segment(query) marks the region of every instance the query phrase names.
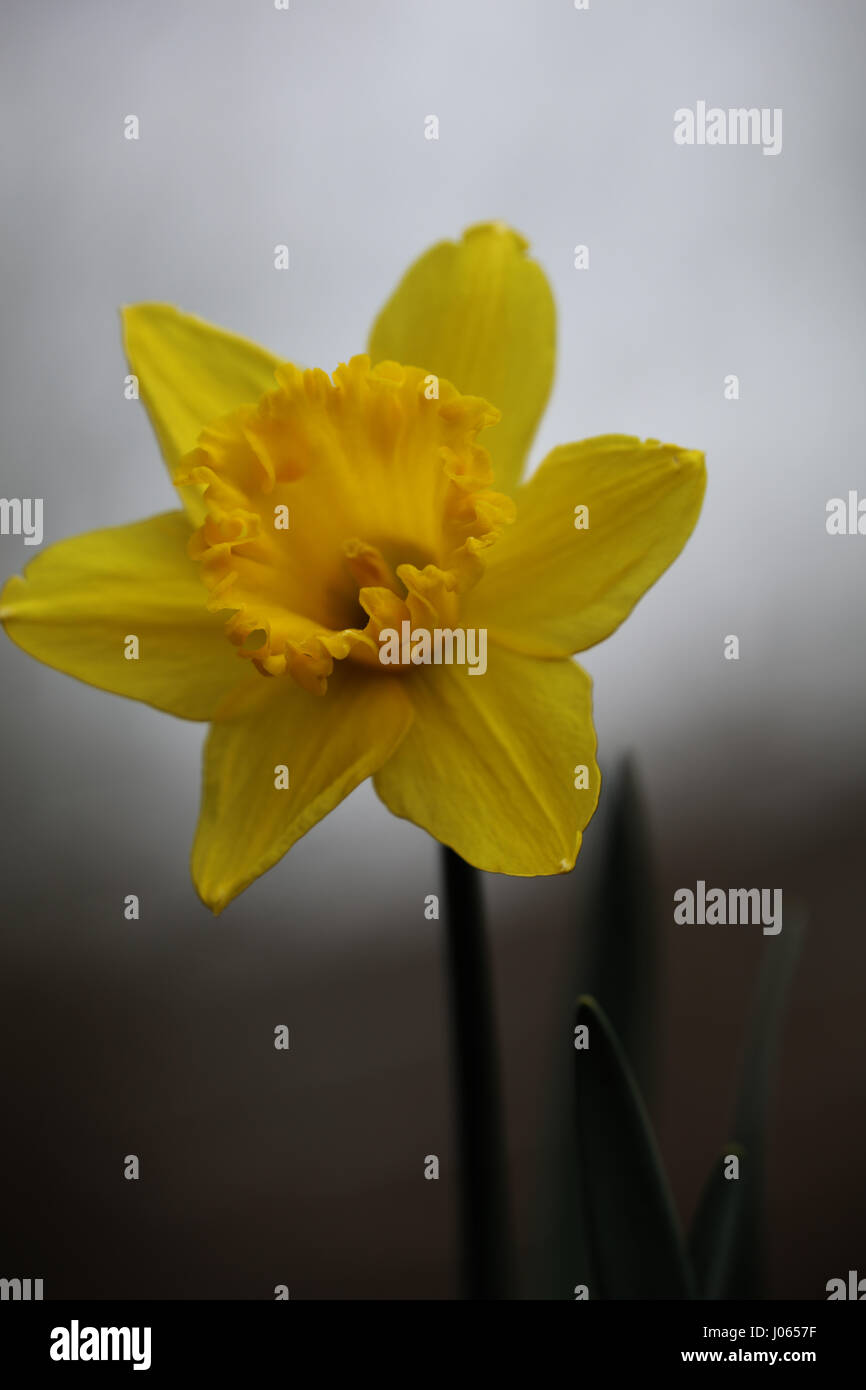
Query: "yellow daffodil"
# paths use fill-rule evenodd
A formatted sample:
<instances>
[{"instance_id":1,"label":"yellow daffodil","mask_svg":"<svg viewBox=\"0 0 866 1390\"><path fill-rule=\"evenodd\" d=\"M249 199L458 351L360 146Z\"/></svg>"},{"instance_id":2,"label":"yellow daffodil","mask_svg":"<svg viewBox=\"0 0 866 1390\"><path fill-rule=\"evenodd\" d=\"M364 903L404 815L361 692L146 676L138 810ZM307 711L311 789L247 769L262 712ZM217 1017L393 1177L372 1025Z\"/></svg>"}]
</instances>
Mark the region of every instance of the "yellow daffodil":
<instances>
[{"instance_id":1,"label":"yellow daffodil","mask_svg":"<svg viewBox=\"0 0 866 1390\"><path fill-rule=\"evenodd\" d=\"M0 616L11 639L37 659L86 682L192 720L211 720L192 873L201 898L217 913L370 775L383 802L481 869L524 876L571 869L599 793L589 678L570 658L609 635L681 550L699 515L705 479L702 453L629 437L607 436L555 448L526 484L518 481L554 374L555 314L548 283L520 236L498 223L470 229L459 243L439 243L412 266L373 326L368 350L329 375L285 363L258 347L165 305L143 304L124 310L125 348L184 509L54 544L7 583L0 597ZM484 637L486 659L471 665L459 653Z\"/></svg>"}]
</instances>

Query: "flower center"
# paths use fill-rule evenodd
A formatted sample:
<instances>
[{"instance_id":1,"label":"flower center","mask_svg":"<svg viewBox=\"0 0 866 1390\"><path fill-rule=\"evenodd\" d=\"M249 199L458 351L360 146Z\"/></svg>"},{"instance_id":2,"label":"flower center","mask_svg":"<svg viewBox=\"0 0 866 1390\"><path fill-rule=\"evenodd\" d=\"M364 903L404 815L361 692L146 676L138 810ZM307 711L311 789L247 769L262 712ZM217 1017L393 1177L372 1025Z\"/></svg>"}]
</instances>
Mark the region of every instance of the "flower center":
<instances>
[{"instance_id":1,"label":"flower center","mask_svg":"<svg viewBox=\"0 0 866 1390\"><path fill-rule=\"evenodd\" d=\"M195 449L183 459L177 481L200 485L208 516L189 544L210 593L209 609L227 614L226 634L265 676L292 675L304 688L323 694L336 659L379 666L379 636L383 629L450 627L459 624L460 598L483 574L483 553L515 515L512 500L491 490L492 469L488 452L475 441L480 430L499 419L498 411L479 398L460 395L451 384L419 369L357 356L332 374L282 364L275 373L278 388L203 430Z\"/></svg>"}]
</instances>

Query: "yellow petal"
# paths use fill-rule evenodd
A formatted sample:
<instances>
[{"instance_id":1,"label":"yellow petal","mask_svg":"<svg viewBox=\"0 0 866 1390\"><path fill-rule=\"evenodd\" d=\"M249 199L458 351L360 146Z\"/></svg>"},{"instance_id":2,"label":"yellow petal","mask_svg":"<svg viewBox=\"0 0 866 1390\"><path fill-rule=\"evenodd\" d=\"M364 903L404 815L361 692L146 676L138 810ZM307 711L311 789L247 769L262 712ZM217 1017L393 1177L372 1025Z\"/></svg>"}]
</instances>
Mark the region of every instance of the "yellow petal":
<instances>
[{"instance_id":1,"label":"yellow petal","mask_svg":"<svg viewBox=\"0 0 866 1390\"><path fill-rule=\"evenodd\" d=\"M286 680L262 680L241 692L228 719L212 728L206 745L203 802L192 858L192 874L201 899L217 914L254 880L275 864L289 848L386 760L402 740L413 715L400 678L356 669L339 671L331 681L326 695L319 697ZM288 789L278 789L276 784L280 766L288 770Z\"/></svg>"},{"instance_id":2,"label":"yellow petal","mask_svg":"<svg viewBox=\"0 0 866 1390\"><path fill-rule=\"evenodd\" d=\"M608 636L679 554L698 519L705 487L704 457L701 453L625 436L605 436L555 449L516 495L517 519L491 550L484 578L468 597L461 619L468 626L488 627L490 637L519 651L549 658L582 651ZM588 519L587 529L577 529L575 521ZM577 507L587 507L587 516L574 512Z\"/></svg>"},{"instance_id":3,"label":"yellow petal","mask_svg":"<svg viewBox=\"0 0 866 1390\"><path fill-rule=\"evenodd\" d=\"M484 675L472 676L464 666L430 666L406 679L415 713L412 727L397 751L376 776L376 789L392 813L415 822L478 869L518 876L555 874L573 868L583 831L597 804L601 776L595 762L596 742L591 713L591 682L585 672L568 660L541 662L494 646L488 649L488 666ZM577 767L586 767L587 789L574 788Z\"/></svg>"},{"instance_id":4,"label":"yellow petal","mask_svg":"<svg viewBox=\"0 0 866 1390\"><path fill-rule=\"evenodd\" d=\"M139 523L90 533L57 543L33 558L22 576L11 577L0 595L0 619L11 639L32 656L50 666L94 686L144 702L181 717L202 720L211 718L221 698L241 681L262 679L240 658L224 634L224 619L206 611L207 592L185 550L190 534L187 518L178 510ZM138 660L125 658L129 636L138 638Z\"/></svg>"},{"instance_id":5,"label":"yellow petal","mask_svg":"<svg viewBox=\"0 0 866 1390\"><path fill-rule=\"evenodd\" d=\"M459 243L440 242L413 264L374 323L368 348L373 361L393 359L448 379L461 392L483 397L503 413L501 421L489 429L484 441L493 458L496 487L507 491L517 484L523 463L551 388L555 354L555 309L549 286L541 267L526 255L527 243L503 223L493 223L470 228Z\"/></svg>"},{"instance_id":6,"label":"yellow petal","mask_svg":"<svg viewBox=\"0 0 866 1390\"><path fill-rule=\"evenodd\" d=\"M140 398L144 402L172 477L180 457L195 446L199 432L214 420L246 403L253 403L274 385L273 372L279 360L262 348L242 338L162 303L144 303L125 307L122 312L125 349L132 372L138 377ZM205 515L198 487L188 486L178 489L193 523L200 525Z\"/></svg>"}]
</instances>

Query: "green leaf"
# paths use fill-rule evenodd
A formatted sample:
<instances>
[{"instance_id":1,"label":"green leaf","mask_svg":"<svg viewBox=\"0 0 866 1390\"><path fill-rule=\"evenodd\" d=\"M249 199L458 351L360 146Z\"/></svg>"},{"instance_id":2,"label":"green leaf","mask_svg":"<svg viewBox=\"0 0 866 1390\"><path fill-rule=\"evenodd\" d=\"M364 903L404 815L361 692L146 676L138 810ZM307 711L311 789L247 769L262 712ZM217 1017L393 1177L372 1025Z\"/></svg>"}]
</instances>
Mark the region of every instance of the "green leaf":
<instances>
[{"instance_id":1,"label":"green leaf","mask_svg":"<svg viewBox=\"0 0 866 1390\"><path fill-rule=\"evenodd\" d=\"M772 1075L779 1044L780 1025L789 987L801 953L806 925L806 913L799 903L783 922L783 929L778 935L767 939L759 976L755 1002L750 1020L741 1075L741 1081L735 1113L734 1132L737 1139L751 1147L761 1137Z\"/></svg>"},{"instance_id":2,"label":"green leaf","mask_svg":"<svg viewBox=\"0 0 866 1390\"><path fill-rule=\"evenodd\" d=\"M748 1238L746 1227L747 1216L746 1187L743 1172L736 1178L725 1177L726 1159L735 1154L742 1164L745 1156L741 1146L731 1143L718 1160L708 1179L699 1202L689 1238L689 1253L699 1297L710 1300L727 1299L733 1270L736 1266L739 1252Z\"/></svg>"},{"instance_id":3,"label":"green leaf","mask_svg":"<svg viewBox=\"0 0 866 1390\"><path fill-rule=\"evenodd\" d=\"M735 1139L745 1150L746 1158L738 1185L742 1184L742 1218L738 1223L738 1238L732 1253L729 1275L726 1280L724 1298L760 1299L763 1282L762 1222L764 1173L764 1132L772 1079L779 1042L781 1021L790 983L801 952L806 923L806 911L798 905L783 918L782 932L767 938L745 1045L733 1129Z\"/></svg>"},{"instance_id":4,"label":"green leaf","mask_svg":"<svg viewBox=\"0 0 866 1390\"><path fill-rule=\"evenodd\" d=\"M575 875L574 934L566 947L561 974L561 998L554 1007L542 1144L545 1156L538 1212L540 1235L534 1278L535 1296L544 1299L573 1299L575 1286L594 1284L577 1176L578 1162L576 1127L567 1121L573 1110L573 1055L574 999L586 993L599 999L611 1020L644 1096L648 1096L652 1070L656 938L653 877L646 818L632 762L627 758L606 780L600 810L583 847Z\"/></svg>"},{"instance_id":5,"label":"green leaf","mask_svg":"<svg viewBox=\"0 0 866 1390\"><path fill-rule=\"evenodd\" d=\"M633 763L628 757L615 772L608 790L606 822L602 851L589 901L582 914L586 920L586 936L581 991L598 999L610 1020L644 1096L649 1098L653 1064L653 1013L656 964L655 897L647 821Z\"/></svg>"},{"instance_id":6,"label":"green leaf","mask_svg":"<svg viewBox=\"0 0 866 1390\"><path fill-rule=\"evenodd\" d=\"M577 1026L587 1026L589 1047L575 1050L576 1120L579 1182L591 1264L590 1298L619 1299L685 1299L693 1296L693 1287L674 1208L647 1114L621 1046L606 1015L594 1000L585 996L578 1002Z\"/></svg>"}]
</instances>

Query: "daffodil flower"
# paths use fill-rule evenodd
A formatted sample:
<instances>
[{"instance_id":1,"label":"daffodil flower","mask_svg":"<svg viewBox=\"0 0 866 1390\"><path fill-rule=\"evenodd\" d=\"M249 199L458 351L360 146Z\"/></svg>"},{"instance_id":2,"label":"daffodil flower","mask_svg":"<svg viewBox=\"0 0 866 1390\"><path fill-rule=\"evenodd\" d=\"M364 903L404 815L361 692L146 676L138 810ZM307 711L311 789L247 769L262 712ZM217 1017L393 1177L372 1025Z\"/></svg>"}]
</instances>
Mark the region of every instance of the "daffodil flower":
<instances>
[{"instance_id":1,"label":"daffodil flower","mask_svg":"<svg viewBox=\"0 0 866 1390\"><path fill-rule=\"evenodd\" d=\"M165 305L143 303L124 310L125 348L183 507L140 522L61 541L39 555L1 592L0 616L11 639L30 654L70 676L187 719L209 721L201 814L192 854L192 876L201 899L217 913L370 775L383 802L480 869L528 877L570 870L600 793L589 677L570 658L608 636L679 553L697 520L706 479L702 453L616 434L557 447L524 484L519 479L551 386L556 317L548 283L519 236L499 223L471 228L459 243L438 243L412 266L372 327L367 356L354 356L331 375L288 364L259 347ZM380 661L382 632L486 633L487 669L474 680L465 665ZM128 637L137 637L138 659L129 659Z\"/></svg>"}]
</instances>

